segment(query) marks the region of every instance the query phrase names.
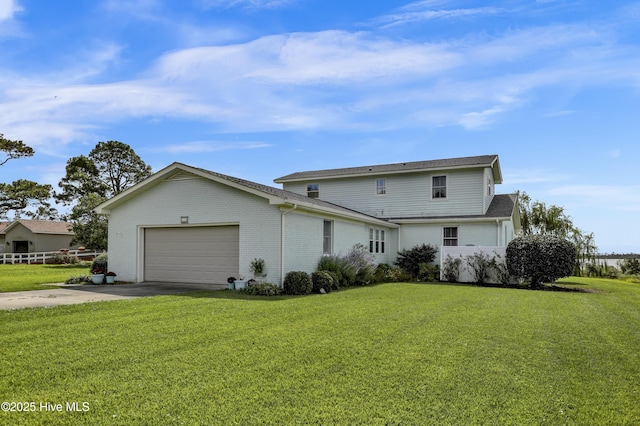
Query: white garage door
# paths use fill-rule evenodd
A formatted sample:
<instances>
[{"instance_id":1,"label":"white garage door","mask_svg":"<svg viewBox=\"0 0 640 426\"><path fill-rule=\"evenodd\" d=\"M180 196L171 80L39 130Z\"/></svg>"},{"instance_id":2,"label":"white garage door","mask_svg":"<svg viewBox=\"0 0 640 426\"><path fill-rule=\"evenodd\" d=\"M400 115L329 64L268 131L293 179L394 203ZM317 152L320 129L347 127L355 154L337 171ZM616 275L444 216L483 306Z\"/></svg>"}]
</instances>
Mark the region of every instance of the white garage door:
<instances>
[{"instance_id":1,"label":"white garage door","mask_svg":"<svg viewBox=\"0 0 640 426\"><path fill-rule=\"evenodd\" d=\"M145 281L155 281L201 283L207 283L227 285L227 278L238 274L239 268L239 226L220 226L215 227L155 228L149 228L145 230L144 265L144 273Z\"/></svg>"}]
</instances>

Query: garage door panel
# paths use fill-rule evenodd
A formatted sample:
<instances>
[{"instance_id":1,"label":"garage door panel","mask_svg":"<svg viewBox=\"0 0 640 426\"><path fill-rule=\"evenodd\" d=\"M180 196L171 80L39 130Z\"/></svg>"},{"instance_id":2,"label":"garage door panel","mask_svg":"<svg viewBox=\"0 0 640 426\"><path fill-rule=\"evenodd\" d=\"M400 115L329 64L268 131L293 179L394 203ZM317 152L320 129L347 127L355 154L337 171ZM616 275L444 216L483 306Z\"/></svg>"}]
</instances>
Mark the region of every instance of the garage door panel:
<instances>
[{"instance_id":1,"label":"garage door panel","mask_svg":"<svg viewBox=\"0 0 640 426\"><path fill-rule=\"evenodd\" d=\"M239 226L221 226L219 227L161 228L149 228L145 230L145 281L156 281L208 283L226 285L227 276L237 275L239 268Z\"/></svg>"}]
</instances>

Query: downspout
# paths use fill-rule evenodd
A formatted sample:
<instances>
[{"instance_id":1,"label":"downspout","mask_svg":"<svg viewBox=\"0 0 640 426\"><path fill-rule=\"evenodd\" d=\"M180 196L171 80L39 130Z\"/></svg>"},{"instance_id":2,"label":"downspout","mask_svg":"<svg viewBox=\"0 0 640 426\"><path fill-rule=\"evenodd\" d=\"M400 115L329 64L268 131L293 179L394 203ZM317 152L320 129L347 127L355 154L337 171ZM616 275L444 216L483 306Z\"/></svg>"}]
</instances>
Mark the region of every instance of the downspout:
<instances>
[{"instance_id":1,"label":"downspout","mask_svg":"<svg viewBox=\"0 0 640 426\"><path fill-rule=\"evenodd\" d=\"M284 280L284 265L285 243L285 216L293 211L297 208L297 204L294 203L292 208L286 211L281 212L281 250L280 275L281 277L280 282L281 287Z\"/></svg>"},{"instance_id":2,"label":"downspout","mask_svg":"<svg viewBox=\"0 0 640 426\"><path fill-rule=\"evenodd\" d=\"M501 224L499 219L496 219L497 230L497 234L496 238L497 238L496 242L496 246L500 247L501 246L500 241L501 243L500 234L500 226Z\"/></svg>"}]
</instances>

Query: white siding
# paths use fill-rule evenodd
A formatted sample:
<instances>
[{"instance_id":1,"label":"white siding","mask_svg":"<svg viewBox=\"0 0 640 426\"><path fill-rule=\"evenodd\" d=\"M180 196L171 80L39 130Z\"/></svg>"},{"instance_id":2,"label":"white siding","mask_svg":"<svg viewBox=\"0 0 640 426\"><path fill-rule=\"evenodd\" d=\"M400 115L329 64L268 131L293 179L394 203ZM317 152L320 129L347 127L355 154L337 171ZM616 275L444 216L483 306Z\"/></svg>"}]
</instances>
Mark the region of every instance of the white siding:
<instances>
[{"instance_id":1,"label":"white siding","mask_svg":"<svg viewBox=\"0 0 640 426\"><path fill-rule=\"evenodd\" d=\"M498 236L498 226L496 222L474 223L460 223L452 222L450 223L428 224L403 224L400 230L400 249L409 249L420 244L429 244L436 245L438 248L442 246L443 238L443 227L458 227L458 246L465 246L469 245L478 246L495 246ZM439 253L436 258L436 262L439 258Z\"/></svg>"},{"instance_id":2,"label":"white siding","mask_svg":"<svg viewBox=\"0 0 640 426\"><path fill-rule=\"evenodd\" d=\"M109 220L109 265L123 281L142 281L142 266L143 228L150 226L177 226L229 224L238 224L240 236L239 273L250 279L249 262L255 258L264 258L267 274L266 281L280 283L280 212L277 207L269 205L267 200L205 179L194 178L192 179L169 180L138 194L134 198L112 210ZM181 216L189 216L189 225L180 225Z\"/></svg>"},{"instance_id":3,"label":"white siding","mask_svg":"<svg viewBox=\"0 0 640 426\"><path fill-rule=\"evenodd\" d=\"M455 215L484 214L484 169L472 169L461 171L451 171L431 173L416 173L335 179L287 183L283 185L283 189L306 195L307 184L319 183L319 198L381 218L398 217L442 216ZM431 199L431 177L447 175L447 198L435 200ZM376 181L379 177L386 179L386 195L376 195Z\"/></svg>"},{"instance_id":4,"label":"white siding","mask_svg":"<svg viewBox=\"0 0 640 426\"><path fill-rule=\"evenodd\" d=\"M492 168L486 168L484 172L484 184L483 189L484 193L483 202L483 215L487 211L492 201L495 194L495 184L493 180Z\"/></svg>"}]
</instances>

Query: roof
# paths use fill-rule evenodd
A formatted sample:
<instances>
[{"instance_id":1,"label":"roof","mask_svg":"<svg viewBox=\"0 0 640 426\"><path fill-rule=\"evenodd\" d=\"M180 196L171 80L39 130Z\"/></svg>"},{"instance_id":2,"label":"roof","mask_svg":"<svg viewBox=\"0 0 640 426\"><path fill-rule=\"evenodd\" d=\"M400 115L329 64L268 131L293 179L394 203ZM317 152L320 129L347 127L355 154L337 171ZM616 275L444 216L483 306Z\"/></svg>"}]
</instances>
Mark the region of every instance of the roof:
<instances>
[{"instance_id":1,"label":"roof","mask_svg":"<svg viewBox=\"0 0 640 426\"><path fill-rule=\"evenodd\" d=\"M492 201L486 213L482 215L461 215L439 216L400 217L394 218L388 218L388 220L393 222L431 220L476 220L499 219L504 219L511 218L516 207L517 198L517 194L499 194L494 196Z\"/></svg>"},{"instance_id":2,"label":"roof","mask_svg":"<svg viewBox=\"0 0 640 426\"><path fill-rule=\"evenodd\" d=\"M94 209L98 214L108 214L112 208L135 196L137 192L145 187L151 187L178 175L183 172L195 174L236 188L269 199L271 204L282 204L297 205L308 209L330 214L354 218L380 224L384 223L392 228L398 226L382 219L329 202L273 187L192 166L176 162L159 171L150 177L101 204Z\"/></svg>"},{"instance_id":3,"label":"roof","mask_svg":"<svg viewBox=\"0 0 640 426\"><path fill-rule=\"evenodd\" d=\"M346 177L365 176L375 175L420 172L465 168L492 167L495 183L502 183L502 178L497 155L484 155L482 156L476 156L445 159L410 162L388 164L345 168L298 172L283 176L274 180L277 183L282 183L313 179L326 179Z\"/></svg>"},{"instance_id":4,"label":"roof","mask_svg":"<svg viewBox=\"0 0 640 426\"><path fill-rule=\"evenodd\" d=\"M73 235L71 228L71 224L67 222L55 221L37 220L17 219L12 222L7 222L0 223L0 232L5 233L18 224L21 224L35 234L58 234ZM3 227L3 223L7 223L7 225Z\"/></svg>"}]
</instances>

